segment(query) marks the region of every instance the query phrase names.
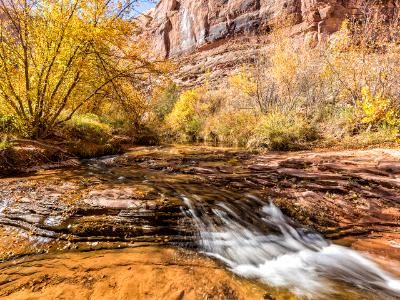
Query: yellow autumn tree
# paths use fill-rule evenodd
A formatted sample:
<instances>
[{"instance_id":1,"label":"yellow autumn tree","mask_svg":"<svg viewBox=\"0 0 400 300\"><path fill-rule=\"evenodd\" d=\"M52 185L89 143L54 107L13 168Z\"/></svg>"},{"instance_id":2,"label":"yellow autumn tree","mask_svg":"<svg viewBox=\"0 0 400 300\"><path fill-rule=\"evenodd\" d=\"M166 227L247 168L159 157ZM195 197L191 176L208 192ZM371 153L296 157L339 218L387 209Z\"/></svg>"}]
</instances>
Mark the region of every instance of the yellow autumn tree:
<instances>
[{"instance_id":1,"label":"yellow autumn tree","mask_svg":"<svg viewBox=\"0 0 400 300\"><path fill-rule=\"evenodd\" d=\"M150 63L142 53L146 53L146 46L137 39L135 23L126 18L130 8L135 4L135 0L120 1L96 0L0 0L1 27L0 32L0 111L16 116L18 129L25 135L34 138L46 137L55 126L59 126L72 118L74 114L88 106L97 104L104 100L110 100L119 104L123 110L135 112L141 96L140 91L149 74L161 72L162 68L155 63ZM143 110L139 107L138 114Z\"/></svg>"},{"instance_id":2,"label":"yellow autumn tree","mask_svg":"<svg viewBox=\"0 0 400 300\"><path fill-rule=\"evenodd\" d=\"M295 50L289 38L284 35L286 34L282 32L282 29L278 29L277 31L273 33L272 40L273 46L271 50L270 65L270 71L274 80L280 88L282 96L287 98L289 101L293 101L295 97L296 79L297 81L298 72L301 66L298 55Z\"/></svg>"},{"instance_id":3,"label":"yellow autumn tree","mask_svg":"<svg viewBox=\"0 0 400 300\"><path fill-rule=\"evenodd\" d=\"M167 115L166 120L167 127L173 132L181 135L180 139L182 140L191 141L195 140L200 129L200 121L199 117L202 93L204 93L200 87L196 89L188 90L182 93L179 98L176 102L171 112Z\"/></svg>"}]
</instances>

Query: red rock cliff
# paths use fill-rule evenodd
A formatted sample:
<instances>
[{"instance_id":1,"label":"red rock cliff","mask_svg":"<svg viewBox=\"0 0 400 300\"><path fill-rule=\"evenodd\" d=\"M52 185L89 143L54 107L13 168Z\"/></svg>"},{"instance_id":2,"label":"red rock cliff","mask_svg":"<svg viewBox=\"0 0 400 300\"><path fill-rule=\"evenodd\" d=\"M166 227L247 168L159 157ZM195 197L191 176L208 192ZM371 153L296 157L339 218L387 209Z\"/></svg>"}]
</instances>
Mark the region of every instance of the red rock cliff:
<instances>
[{"instance_id":1,"label":"red rock cliff","mask_svg":"<svg viewBox=\"0 0 400 300\"><path fill-rule=\"evenodd\" d=\"M301 37L312 43L317 43L336 31L347 16L353 16L361 13L363 3L373 2L369 0L161 0L155 8L140 18L144 27L151 37L156 53L164 57L186 57L196 52L196 56L191 58L191 69L188 73L195 77L196 69L210 67L214 70L218 70L222 64L225 68L236 63L246 56L245 52L250 50L254 41L251 37L267 32L272 24L276 22L291 22L293 34ZM380 2L388 15L395 13L400 6L399 0L374 0L375 3ZM232 40L243 39L239 50L237 43L232 44Z\"/></svg>"}]
</instances>

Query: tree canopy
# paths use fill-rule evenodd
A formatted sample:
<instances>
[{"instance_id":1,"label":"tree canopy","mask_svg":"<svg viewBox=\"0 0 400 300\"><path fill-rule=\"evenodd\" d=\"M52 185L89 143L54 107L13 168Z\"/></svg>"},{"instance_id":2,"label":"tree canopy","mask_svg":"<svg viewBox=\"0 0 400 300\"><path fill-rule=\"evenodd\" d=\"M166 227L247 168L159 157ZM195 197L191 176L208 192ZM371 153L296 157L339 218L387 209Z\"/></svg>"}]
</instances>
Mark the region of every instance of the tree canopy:
<instances>
[{"instance_id":1,"label":"tree canopy","mask_svg":"<svg viewBox=\"0 0 400 300\"><path fill-rule=\"evenodd\" d=\"M139 100L149 74L160 73L164 65L149 61L146 43L139 40L135 22L126 17L136 1L117 2L109 0L0 0L0 109L15 116L19 130L26 136L36 138L48 136L51 129L69 120L78 111L98 104L103 101L111 101L118 104L120 109L135 118L139 117L141 104Z\"/></svg>"}]
</instances>

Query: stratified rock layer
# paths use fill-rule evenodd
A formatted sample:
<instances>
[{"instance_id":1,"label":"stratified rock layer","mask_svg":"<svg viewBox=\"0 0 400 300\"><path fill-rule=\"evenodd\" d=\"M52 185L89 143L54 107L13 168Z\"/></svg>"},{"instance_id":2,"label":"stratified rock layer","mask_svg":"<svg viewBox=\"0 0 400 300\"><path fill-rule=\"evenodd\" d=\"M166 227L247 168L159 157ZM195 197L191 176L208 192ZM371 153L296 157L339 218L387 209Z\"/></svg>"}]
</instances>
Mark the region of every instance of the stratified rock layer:
<instances>
[{"instance_id":1,"label":"stratified rock layer","mask_svg":"<svg viewBox=\"0 0 400 300\"><path fill-rule=\"evenodd\" d=\"M378 150L331 152L270 153L259 155L233 149L198 147L152 147L148 148L136 148L130 153L117 157L91 161L79 168L43 171L28 177L0 178L0 262L28 254L75 249L84 250L123 247L144 243L169 244L191 246L197 235L192 220L183 213L182 195L200 195L202 203L213 206L215 202L235 203L245 219L247 211L257 211L259 203L255 202L251 209L243 210L243 196L251 194L266 202L273 201L284 213L300 223L316 229L326 237L347 245L386 257L400 259L400 150Z\"/></svg>"},{"instance_id":2,"label":"stratified rock layer","mask_svg":"<svg viewBox=\"0 0 400 300\"><path fill-rule=\"evenodd\" d=\"M257 44L257 36L263 35L270 30L272 24L290 25L293 35L300 36L308 43L315 45L325 40L333 33L339 29L341 24L346 17L362 15L362 8L365 1L359 0L195 0L161 0L155 8L139 18L153 44L155 53L161 57L180 57L190 55L188 59L183 61L183 83L195 83L200 71L210 70L213 72L219 69L228 69L241 63L250 57ZM388 17L398 14L399 2L395 0L381 1L381 12Z\"/></svg>"}]
</instances>

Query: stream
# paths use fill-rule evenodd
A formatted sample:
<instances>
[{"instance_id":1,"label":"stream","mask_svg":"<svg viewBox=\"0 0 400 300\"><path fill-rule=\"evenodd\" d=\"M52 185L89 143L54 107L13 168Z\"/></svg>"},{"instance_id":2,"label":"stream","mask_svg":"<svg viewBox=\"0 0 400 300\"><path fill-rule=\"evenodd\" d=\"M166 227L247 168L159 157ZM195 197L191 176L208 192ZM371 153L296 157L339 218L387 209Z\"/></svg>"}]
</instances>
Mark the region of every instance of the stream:
<instances>
[{"instance_id":1,"label":"stream","mask_svg":"<svg viewBox=\"0 0 400 300\"><path fill-rule=\"evenodd\" d=\"M100 290L100 284L107 282L108 287L101 286L104 293L120 284L114 275L106 273L107 266L99 267L100 257L116 270L122 266L138 265L137 270L146 282L134 288L136 282L129 285L126 298L138 296L146 287L149 299L260 299L260 294L265 299L400 299L400 293L396 238L400 212L398 198L399 187L396 172L383 169L384 163L400 166L397 156L382 155L382 160L371 166L368 154L376 157L376 153L361 153L364 160L352 152L344 157L305 153L295 157L280 153L260 155L237 149L178 147L135 148L129 154L82 161L81 166L71 169L55 169L0 179L0 297L12 299L28 299L33 295L45 298L51 287L71 293L71 288L63 288L63 284L80 285L82 294L62 294L64 298L83 298ZM91 276L77 275L75 267L93 261L83 274L94 272ZM164 270L164 279L150 277L160 266L177 268ZM123 269L121 283L136 271ZM375 246L371 241L391 244L392 248ZM169 286L172 278L180 278L180 285ZM76 281L76 276L82 276L82 281ZM147 270L148 265L159 267ZM189 267L192 271L180 274ZM382 259L387 251L392 253Z\"/></svg>"},{"instance_id":2,"label":"stream","mask_svg":"<svg viewBox=\"0 0 400 300\"><path fill-rule=\"evenodd\" d=\"M233 204L228 200L223 201L219 200L212 209L204 208L200 197L196 197L198 201L192 201L187 197L183 197L185 203L189 208L189 214L193 219L199 231L201 249L206 254L219 260L229 267L233 272L241 276L259 280L268 285L287 288L300 297L320 299L326 297L339 297L346 288L351 292L351 286L356 287L383 297L400 297L400 280L383 271L366 257L357 252L344 247L332 244L326 240L320 235L295 224L280 211L275 205L261 202L258 198L248 195L246 200ZM347 283L349 287L341 286L342 292L337 292L335 282ZM259 203L260 209L254 209L254 203Z\"/></svg>"}]
</instances>

